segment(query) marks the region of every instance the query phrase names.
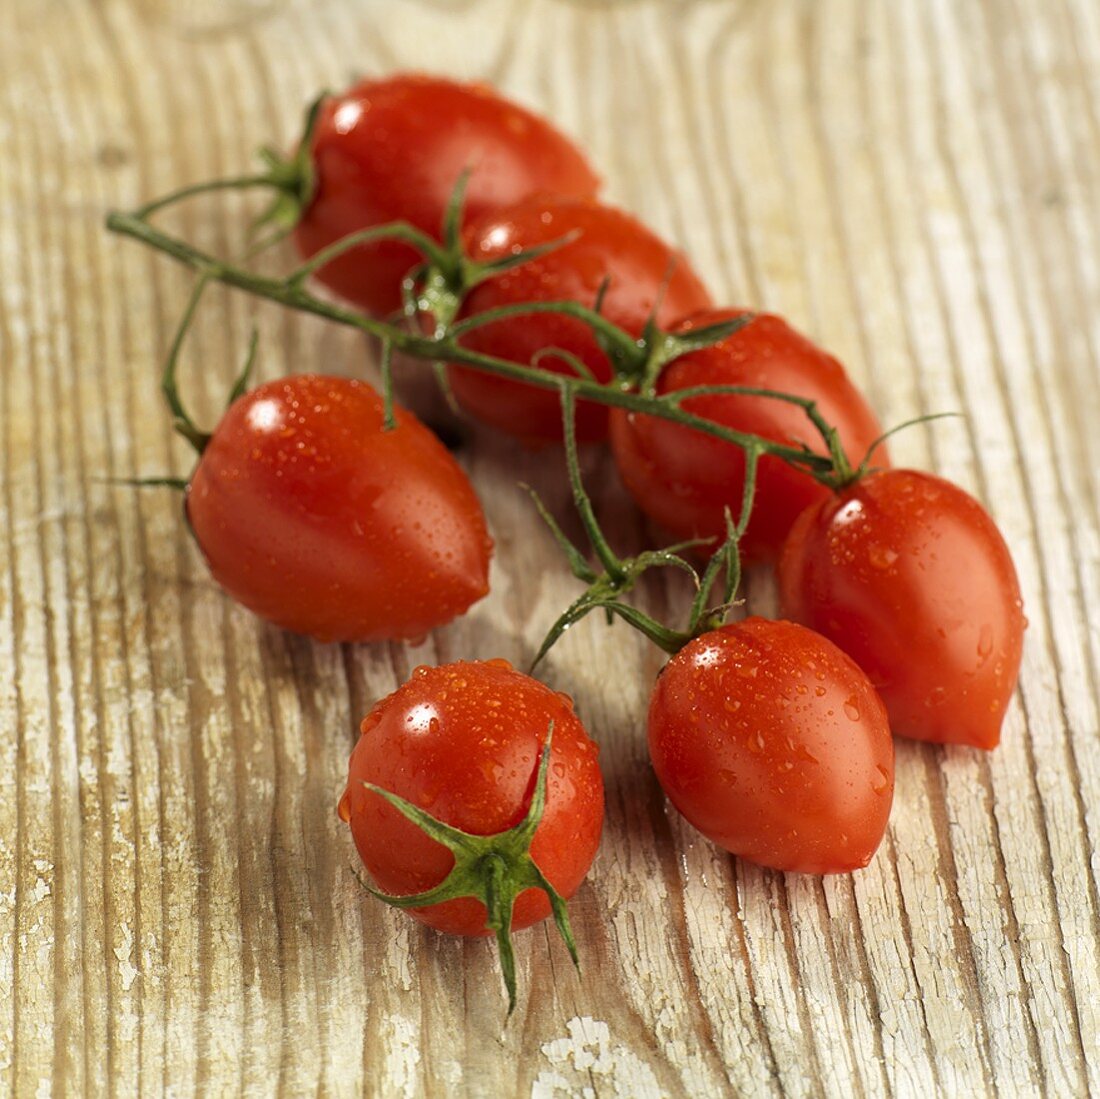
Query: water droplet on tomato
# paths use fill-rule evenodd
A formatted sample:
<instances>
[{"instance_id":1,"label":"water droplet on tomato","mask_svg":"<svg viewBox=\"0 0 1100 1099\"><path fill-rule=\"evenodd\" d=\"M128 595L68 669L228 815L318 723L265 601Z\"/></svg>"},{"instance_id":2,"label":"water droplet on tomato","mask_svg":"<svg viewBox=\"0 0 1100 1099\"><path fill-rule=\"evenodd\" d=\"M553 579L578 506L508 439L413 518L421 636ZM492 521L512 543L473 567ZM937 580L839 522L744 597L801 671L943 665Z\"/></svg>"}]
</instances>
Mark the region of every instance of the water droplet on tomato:
<instances>
[{"instance_id":1,"label":"water droplet on tomato","mask_svg":"<svg viewBox=\"0 0 1100 1099\"><path fill-rule=\"evenodd\" d=\"M885 547L875 543L868 548L868 557L872 567L878 570L884 570L889 568L897 561L898 553L890 547Z\"/></svg>"},{"instance_id":2,"label":"water droplet on tomato","mask_svg":"<svg viewBox=\"0 0 1100 1099\"><path fill-rule=\"evenodd\" d=\"M338 802L338 816L346 823L350 823L351 812L350 807L350 799L346 790Z\"/></svg>"},{"instance_id":3,"label":"water droplet on tomato","mask_svg":"<svg viewBox=\"0 0 1100 1099\"><path fill-rule=\"evenodd\" d=\"M977 654L981 659L983 663L989 656L992 651L994 638L992 626L987 623L982 626L980 631L977 649Z\"/></svg>"},{"instance_id":4,"label":"water droplet on tomato","mask_svg":"<svg viewBox=\"0 0 1100 1099\"><path fill-rule=\"evenodd\" d=\"M851 721L857 721L861 718L861 713L857 698L852 696L844 702L844 713Z\"/></svg>"},{"instance_id":5,"label":"water droplet on tomato","mask_svg":"<svg viewBox=\"0 0 1100 1099\"><path fill-rule=\"evenodd\" d=\"M873 792L878 795L883 795L889 789L891 781L890 775L886 769L880 765L876 765L876 769L878 774L878 778L873 780L872 785Z\"/></svg>"}]
</instances>

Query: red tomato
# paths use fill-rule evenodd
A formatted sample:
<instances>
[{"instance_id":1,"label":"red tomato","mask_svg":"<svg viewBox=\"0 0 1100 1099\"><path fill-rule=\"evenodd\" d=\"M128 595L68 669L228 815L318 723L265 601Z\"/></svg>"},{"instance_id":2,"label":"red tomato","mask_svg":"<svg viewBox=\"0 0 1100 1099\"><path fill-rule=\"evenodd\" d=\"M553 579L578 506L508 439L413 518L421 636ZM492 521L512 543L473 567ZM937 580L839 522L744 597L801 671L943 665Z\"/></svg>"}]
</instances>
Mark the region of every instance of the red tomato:
<instances>
[{"instance_id":1,"label":"red tomato","mask_svg":"<svg viewBox=\"0 0 1100 1099\"><path fill-rule=\"evenodd\" d=\"M1025 624L1019 587L1011 556L995 524L977 501L942 478L910 470L892 470L870 475L809 509L794 525L778 565L782 612L829 637L862 666L885 700L894 733L923 740L993 748L999 743L1001 724L1018 676Z\"/></svg>"},{"instance_id":2,"label":"red tomato","mask_svg":"<svg viewBox=\"0 0 1100 1099\"><path fill-rule=\"evenodd\" d=\"M729 508L735 521L739 515L744 481L744 456L740 448L667 421L615 409L610 420L612 444L621 478L642 509L677 539L725 536L724 508ZM662 393L703 385L741 385L768 388L815 400L825 420L838 429L848 459L856 466L882 431L873 413L839 362L774 315L763 313L721 343L681 357L665 369L657 388ZM755 507L740 549L747 560L774 558L795 518L809 505L828 496L828 490L804 472L775 457L765 456L758 465ZM787 444L806 444L817 453L826 453L823 441L800 407L771 398L717 394L684 400L683 409L723 425ZM741 311L724 309L697 314L676 327L683 332L731 318ZM875 451L876 464L889 464L884 446Z\"/></svg>"},{"instance_id":3,"label":"red tomato","mask_svg":"<svg viewBox=\"0 0 1100 1099\"><path fill-rule=\"evenodd\" d=\"M438 239L449 197L462 171L472 169L466 196L467 219L540 191L587 196L597 193L599 182L580 150L546 121L502 97L486 85L460 83L438 77L404 74L377 80L365 80L324 104L312 141L316 183L315 197L295 229L296 244L306 258L351 232L395 220L405 220ZM356 249L327 264L317 276L343 297L376 315L388 314L401 306L400 284L407 271L422 259L414 248L397 242L381 242Z\"/></svg>"},{"instance_id":4,"label":"red tomato","mask_svg":"<svg viewBox=\"0 0 1100 1099\"><path fill-rule=\"evenodd\" d=\"M218 425L192 477L185 500L189 521L215 579L235 600L279 626L324 640L414 639L457 616L487 593L491 544L479 502L465 474L442 444L413 415L398 409L395 430L383 431L383 400L369 385L349 379L306 375L290 377L258 387L234 402Z\"/></svg>"},{"instance_id":5,"label":"red tomato","mask_svg":"<svg viewBox=\"0 0 1100 1099\"><path fill-rule=\"evenodd\" d=\"M809 873L843 872L867 865L883 837L890 812L894 783L894 750L884 706L865 675L850 658L822 636L793 623L753 618L706 633L683 648L661 672L651 697L648 725L649 750L657 776L668 797L690 823L722 848L766 867Z\"/></svg>"},{"instance_id":6,"label":"red tomato","mask_svg":"<svg viewBox=\"0 0 1100 1099\"><path fill-rule=\"evenodd\" d=\"M362 724L361 736L350 758L348 787L340 803L340 814L349 824L361 858L381 891L408 896L437 886L450 872L455 856L362 783L370 783L410 801L444 823L476 835L493 835L517 825L526 814L536 783L540 752L552 720L553 734L545 809L529 850L535 863L563 898L574 894L595 858L602 827L604 800L597 745L589 738L568 697L515 670L506 660L419 667L402 687L376 704ZM485 905L466 896L409 912L421 921L440 930L463 935L487 935ZM543 890L529 889L518 895L513 912L512 930L529 926L551 914L548 898Z\"/></svg>"},{"instance_id":7,"label":"red tomato","mask_svg":"<svg viewBox=\"0 0 1100 1099\"><path fill-rule=\"evenodd\" d=\"M575 241L480 284L467 298L460 318L475 316L500 306L551 300L573 300L592 308L603 280L610 279L602 310L608 320L635 336L640 336L667 275L672 272L656 317L661 326L711 303L708 293L683 256L664 243L629 214L589 199L540 197L485 215L469 226L465 236L467 256L476 261L493 260L577 233ZM542 390L466 368L450 368L451 387L460 404L479 419L515 436L534 442L562 439L560 400L556 391ZM612 377L612 366L583 321L554 314L518 316L463 335L461 343L472 350L526 364L545 348L560 348L578 357L601 382ZM577 436L583 442L607 436L607 408L586 401L577 408ZM558 357L544 357L539 364L546 370L576 376L575 371Z\"/></svg>"}]
</instances>

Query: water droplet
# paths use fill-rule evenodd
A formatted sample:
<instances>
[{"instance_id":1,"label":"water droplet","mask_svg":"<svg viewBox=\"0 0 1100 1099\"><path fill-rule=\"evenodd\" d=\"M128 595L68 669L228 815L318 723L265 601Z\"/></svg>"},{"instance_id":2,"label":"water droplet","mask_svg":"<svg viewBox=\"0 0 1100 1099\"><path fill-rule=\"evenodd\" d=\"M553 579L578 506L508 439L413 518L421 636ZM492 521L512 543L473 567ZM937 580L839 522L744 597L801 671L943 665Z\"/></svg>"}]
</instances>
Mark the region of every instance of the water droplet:
<instances>
[{"instance_id":1,"label":"water droplet","mask_svg":"<svg viewBox=\"0 0 1100 1099\"><path fill-rule=\"evenodd\" d=\"M891 782L891 777L888 771L882 765L876 765L877 778L872 780L872 788L874 793L878 795L883 795L890 788Z\"/></svg>"},{"instance_id":2,"label":"water droplet","mask_svg":"<svg viewBox=\"0 0 1100 1099\"><path fill-rule=\"evenodd\" d=\"M846 716L853 721L858 721L861 715L858 700L855 696L852 696L844 702L844 711Z\"/></svg>"},{"instance_id":3,"label":"water droplet","mask_svg":"<svg viewBox=\"0 0 1100 1099\"><path fill-rule=\"evenodd\" d=\"M726 785L737 785L738 777L734 771L727 769L719 769L719 776Z\"/></svg>"},{"instance_id":4,"label":"water droplet","mask_svg":"<svg viewBox=\"0 0 1100 1099\"><path fill-rule=\"evenodd\" d=\"M346 823L350 823L351 812L350 807L350 798L346 791L339 800L338 807L338 816Z\"/></svg>"},{"instance_id":5,"label":"water droplet","mask_svg":"<svg viewBox=\"0 0 1100 1099\"><path fill-rule=\"evenodd\" d=\"M874 569L883 570L890 568L898 559L898 553L890 547L885 547L875 543L870 546L868 552L869 561Z\"/></svg>"},{"instance_id":6,"label":"water droplet","mask_svg":"<svg viewBox=\"0 0 1100 1099\"><path fill-rule=\"evenodd\" d=\"M991 625L987 623L981 627L978 643L977 652L983 663L989 656L992 651L993 645L993 629Z\"/></svg>"},{"instance_id":7,"label":"water droplet","mask_svg":"<svg viewBox=\"0 0 1100 1099\"><path fill-rule=\"evenodd\" d=\"M738 711L741 707L741 702L736 699L726 699L723 704L724 708L727 712L734 713Z\"/></svg>"}]
</instances>

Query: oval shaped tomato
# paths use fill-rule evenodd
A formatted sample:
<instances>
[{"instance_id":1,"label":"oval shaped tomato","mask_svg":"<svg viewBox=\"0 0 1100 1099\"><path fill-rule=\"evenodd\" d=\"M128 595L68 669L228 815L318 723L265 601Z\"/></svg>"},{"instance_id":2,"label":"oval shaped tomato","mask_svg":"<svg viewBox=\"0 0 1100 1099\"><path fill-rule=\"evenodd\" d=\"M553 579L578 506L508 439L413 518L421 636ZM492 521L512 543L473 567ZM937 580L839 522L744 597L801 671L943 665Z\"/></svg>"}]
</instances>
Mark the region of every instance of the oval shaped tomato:
<instances>
[{"instance_id":1,"label":"oval shaped tomato","mask_svg":"<svg viewBox=\"0 0 1100 1099\"><path fill-rule=\"evenodd\" d=\"M745 466L742 449L684 427L644 415L613 410L610 437L622 481L643 510L677 539L725 536L724 508L729 508L735 522L740 512ZM857 466L882 432L876 417L839 362L774 315L761 314L722 342L679 358L665 368L657 387L660 394L702 385L740 385L772 389L815 400L825 420L837 428L848 460ZM808 474L773 456L764 456L758 464L755 509L740 546L746 560L774 558L795 518L809 505L830 493ZM818 454L827 452L819 434L798 406L771 398L715 394L684 400L683 409L725 426L787 444L805 444ZM675 328L681 333L734 317L740 311L723 309L697 314ZM884 446L878 447L874 457L879 465L889 464Z\"/></svg>"},{"instance_id":2,"label":"oval shaped tomato","mask_svg":"<svg viewBox=\"0 0 1100 1099\"><path fill-rule=\"evenodd\" d=\"M992 748L999 744L1001 725L1017 679L1025 624L1019 587L1011 555L992 519L975 499L947 480L914 470L891 470L872 474L814 506L797 520L784 547L778 570L782 613L828 636L857 661L877 687L887 707L894 734L925 740Z\"/></svg>"},{"instance_id":3,"label":"oval shaped tomato","mask_svg":"<svg viewBox=\"0 0 1100 1099\"><path fill-rule=\"evenodd\" d=\"M186 496L187 518L215 579L235 600L281 627L326 641L414 639L457 616L487 593L491 543L479 502L465 474L442 444L414 416L398 408L394 430L383 430L383 399L365 382L304 374L261 385L233 403L217 426L192 477Z\"/></svg>"},{"instance_id":4,"label":"oval shaped tomato","mask_svg":"<svg viewBox=\"0 0 1100 1099\"><path fill-rule=\"evenodd\" d=\"M850 658L822 636L793 623L753 617L704 634L684 647L661 672L651 697L647 732L652 763L665 793L685 818L708 838L731 853L771 868L812 873L844 872L867 865L883 837L890 812L894 782L894 752L884 706L865 675Z\"/></svg>"},{"instance_id":5,"label":"oval shaped tomato","mask_svg":"<svg viewBox=\"0 0 1100 1099\"><path fill-rule=\"evenodd\" d=\"M417 668L406 683L376 704L362 723L361 736L350 758L348 786L340 804L340 814L350 825L359 854L380 890L408 896L437 886L454 865L454 855L362 783L370 783L413 803L444 823L476 835L493 835L517 825L526 814L536 783L540 753L552 720L553 732L545 809L529 850L534 862L563 898L574 894L595 857L602 827L604 799L597 749L574 712L571 700L499 660ZM469 896L408 911L421 921L440 930L463 935L487 935L485 904ZM511 927L518 930L545 918L551 911L545 891L528 888L517 897Z\"/></svg>"},{"instance_id":6,"label":"oval shaped tomato","mask_svg":"<svg viewBox=\"0 0 1100 1099\"><path fill-rule=\"evenodd\" d=\"M635 337L640 335L668 277L656 318L661 325L710 304L709 294L684 258L626 212L590 199L537 197L488 214L469 225L465 238L467 256L476 261L490 261L576 234L575 240L480 284L467 297L459 319L471 318L498 307L529 302L572 300L593 308L602 283L609 280L601 311L606 318ZM451 386L461 406L482 421L530 442L554 441L562 438L560 399L556 391L540 389L466 368L452 366L449 371ZM600 382L612 378L612 365L583 321L555 314L533 314L506 319L465 334L460 342L471 350L525 364L547 348L561 349L579 358ZM607 408L584 401L577 406L577 439L588 442L607 436ZM546 356L538 362L544 370L576 376L575 370L558 357Z\"/></svg>"},{"instance_id":7,"label":"oval shaped tomato","mask_svg":"<svg viewBox=\"0 0 1100 1099\"><path fill-rule=\"evenodd\" d=\"M351 232L402 219L438 239L449 198L463 170L472 169L464 205L467 219L541 191L586 196L595 195L600 182L577 147L543 119L495 93L490 87L416 74L401 74L376 80L365 80L324 103L311 142L316 183L313 199L295 229L297 247L306 258ZM388 314L401 306L401 279L423 257L410 245L388 241L358 247L325 265L316 276L341 296L376 315Z\"/></svg>"}]
</instances>

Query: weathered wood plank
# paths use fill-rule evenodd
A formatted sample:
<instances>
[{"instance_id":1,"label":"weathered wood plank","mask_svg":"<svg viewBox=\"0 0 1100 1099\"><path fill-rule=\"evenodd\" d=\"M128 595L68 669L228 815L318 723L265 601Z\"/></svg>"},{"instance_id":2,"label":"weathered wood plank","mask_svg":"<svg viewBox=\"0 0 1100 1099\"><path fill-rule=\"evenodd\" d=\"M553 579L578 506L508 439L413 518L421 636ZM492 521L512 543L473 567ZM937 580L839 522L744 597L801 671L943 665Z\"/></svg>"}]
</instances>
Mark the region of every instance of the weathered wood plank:
<instances>
[{"instance_id":1,"label":"weathered wood plank","mask_svg":"<svg viewBox=\"0 0 1100 1099\"><path fill-rule=\"evenodd\" d=\"M840 1095L1083 1094L1100 1090L1100 635L1090 620L1100 589L1100 13L1090 0L735 2L528 0L108 0L91 6L16 1L0 6L0 1023L0 1085L15 1093L636 1094ZM520 1009L505 1028L498 967L489 944L449 941L365 900L349 872L356 856L334 808L360 716L418 663L474 656L528 660L540 631L575 590L516 481L527 480L562 513L568 500L554 462L475 431L459 453L483 496L498 546L490 598L421 646L318 646L265 627L221 597L184 532L174 497L104 485L101 479L188 470L159 410L155 371L186 291L181 272L100 231L102 213L186 181L240 170L261 140L292 141L301 106L319 87L403 67L491 80L580 137L605 175L608 193L686 249L723 300L779 310L841 356L888 423L950 408L966 417L911 429L892 441L896 461L937 469L983 497L1013 545L1030 619L1020 693L995 754L899 743L897 800L886 844L866 872L826 881L767 873L717 853L666 806L645 761L645 698L661 660L637 638L592 621L574 630L545 666L548 681L572 694L602 748L609 816L601 857L572 909L586 970L580 979L545 929L519 937ZM262 372L369 369L370 349L354 336L213 290L185 355L186 389L205 420L216 416L254 321L262 328ZM628 547L648 537L604 453L583 459L606 525ZM229 252L253 203L239 196L196 203L177 223L207 246ZM748 609L774 611L771 579L752 575ZM643 596L656 608L681 603L683 591L655 584Z\"/></svg>"}]
</instances>

